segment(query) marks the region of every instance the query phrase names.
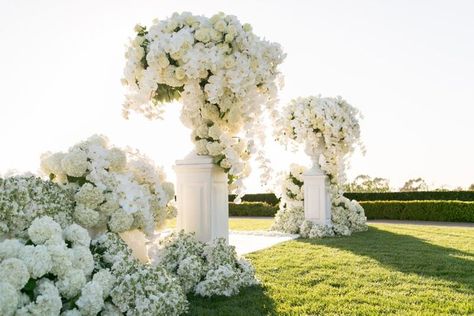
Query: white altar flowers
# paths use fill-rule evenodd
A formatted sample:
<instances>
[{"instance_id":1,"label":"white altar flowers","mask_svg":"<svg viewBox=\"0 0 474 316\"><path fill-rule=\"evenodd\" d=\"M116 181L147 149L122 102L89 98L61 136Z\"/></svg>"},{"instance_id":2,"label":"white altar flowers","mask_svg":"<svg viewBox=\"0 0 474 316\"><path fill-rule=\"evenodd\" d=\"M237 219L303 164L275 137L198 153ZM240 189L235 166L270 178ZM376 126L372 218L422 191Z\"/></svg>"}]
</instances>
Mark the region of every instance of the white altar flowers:
<instances>
[{"instance_id":1,"label":"white altar flowers","mask_svg":"<svg viewBox=\"0 0 474 316\"><path fill-rule=\"evenodd\" d=\"M248 159L256 150L255 140L264 139L261 116L265 111L275 118L274 104L276 100L278 71L277 67L285 58L279 45L261 39L254 34L249 24L241 24L236 17L220 13L209 18L188 13L176 14L165 20L155 20L148 29L142 26L136 26L137 36L131 41L126 55L127 61L123 82L129 88L123 110L126 118L131 110L144 114L149 119L160 118L164 108L163 103L179 100L183 105L181 118L186 127L192 128L192 138L197 154L213 156L215 162L228 173L231 189L235 189L238 196L242 194L243 187L242 179L250 174ZM260 156L260 162L265 168L265 159Z\"/></svg>"},{"instance_id":2,"label":"white altar flowers","mask_svg":"<svg viewBox=\"0 0 474 316\"><path fill-rule=\"evenodd\" d=\"M153 233L156 226L162 224L167 214L173 207L171 203L174 197L174 189L172 184L167 182L163 170L155 165L151 160L137 152L126 151L110 146L106 137L94 135L85 141L72 146L66 153L43 154L41 163L42 171L54 181L74 189L75 208L73 214L74 221L91 230L102 231L122 232L134 229L139 229L149 234Z\"/></svg>"},{"instance_id":3,"label":"white altar flowers","mask_svg":"<svg viewBox=\"0 0 474 316\"><path fill-rule=\"evenodd\" d=\"M298 194L298 188L303 189L302 177L297 177L302 174L301 167L299 173L291 170L287 178L283 180L284 189L282 203L276 217L274 229L293 233L299 231L302 236L308 237L320 237L336 235L349 235L353 232L367 230L366 218L362 207L355 201L351 201L343 196L342 185L345 181L346 160L360 142L359 111L341 98L313 97L294 99L285 107L281 116L277 121L276 135L281 144L296 146L301 144L305 145L306 152L328 177L330 181L331 209L331 225L317 225L307 221L300 223L302 216L304 219L304 211L302 203L303 193ZM290 203L285 202L289 197Z\"/></svg>"}]
</instances>

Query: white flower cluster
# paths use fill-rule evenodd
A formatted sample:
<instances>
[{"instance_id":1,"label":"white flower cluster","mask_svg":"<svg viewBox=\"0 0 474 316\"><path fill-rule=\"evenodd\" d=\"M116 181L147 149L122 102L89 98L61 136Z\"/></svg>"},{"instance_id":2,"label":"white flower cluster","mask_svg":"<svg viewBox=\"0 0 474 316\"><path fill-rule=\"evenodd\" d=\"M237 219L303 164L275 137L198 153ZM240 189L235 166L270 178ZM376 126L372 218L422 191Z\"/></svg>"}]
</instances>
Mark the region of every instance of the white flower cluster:
<instances>
[{"instance_id":1,"label":"white flower cluster","mask_svg":"<svg viewBox=\"0 0 474 316\"><path fill-rule=\"evenodd\" d=\"M197 240L193 234L187 234L182 231L173 234L160 241L159 247L151 257L155 265L163 266L179 280L184 292L208 297L216 295L231 296L237 294L240 288L258 284L253 267L249 262L242 258L237 257L234 247L227 245L225 239L216 239L210 244L205 244Z\"/></svg>"},{"instance_id":2,"label":"white flower cluster","mask_svg":"<svg viewBox=\"0 0 474 316\"><path fill-rule=\"evenodd\" d=\"M358 120L359 116L359 111L340 97L334 98L313 97L293 99L284 109L282 116L278 119L277 124L276 136L280 142L286 145L289 143L293 145L300 144L306 144L306 151L315 161L328 176L331 182L333 191L338 191L341 184L345 182L345 160L349 154L353 152L356 145L360 145L360 128Z\"/></svg>"},{"instance_id":3,"label":"white flower cluster","mask_svg":"<svg viewBox=\"0 0 474 316\"><path fill-rule=\"evenodd\" d=\"M112 302L117 309L115 315L120 314L145 316L174 315L179 315L186 312L188 304L184 292L179 283L164 267L158 266L145 265L141 263L133 256L131 251L128 247L118 235L110 232L101 236L93 242L93 250L95 254L96 263L100 266L109 268L116 279L115 287L110 291L110 297Z\"/></svg>"},{"instance_id":4,"label":"white flower cluster","mask_svg":"<svg viewBox=\"0 0 474 316\"><path fill-rule=\"evenodd\" d=\"M157 225L162 224L171 207L171 202L174 197L174 189L172 184L166 181L164 171L155 165L151 160L136 152L126 151L110 146L106 137L94 135L85 141L75 145L65 153L43 154L41 163L42 171L55 181L67 184L75 189L75 201L74 220L82 226L91 229L102 231L107 229L116 232L122 232L133 229L139 229L147 233L152 233Z\"/></svg>"},{"instance_id":5,"label":"white flower cluster","mask_svg":"<svg viewBox=\"0 0 474 316\"><path fill-rule=\"evenodd\" d=\"M26 234L26 230L35 218L43 216L50 216L64 228L73 222L72 214L74 209L74 196L71 190L61 187L49 181L45 181L38 177L32 176L15 176L2 179L0 177L0 240L3 238L10 238L21 237Z\"/></svg>"},{"instance_id":6,"label":"white flower cluster","mask_svg":"<svg viewBox=\"0 0 474 316\"><path fill-rule=\"evenodd\" d=\"M179 100L183 105L181 118L184 124L192 130L192 138L198 154L213 156L215 162L227 172L236 192L240 196L242 189L242 178L247 177L250 171L248 162L249 156L255 152L254 139L264 139L262 124L263 104L272 118L276 116L275 106L277 89L276 81L279 75L277 67L285 57L279 45L261 39L254 34L249 24L242 25L236 17L220 13L209 18L188 13L175 13L170 18L161 21L155 20L149 29L142 26L136 26L137 35L131 42L126 55L127 60L123 82L129 90L124 107L124 114L127 118L130 110L140 113L151 119L160 118L163 111L163 103ZM242 129L246 131L245 135L239 134Z\"/></svg>"},{"instance_id":7,"label":"white flower cluster","mask_svg":"<svg viewBox=\"0 0 474 316\"><path fill-rule=\"evenodd\" d=\"M291 164L289 173L283 176L280 181L281 185L280 207L275 216L275 219L271 228L273 230L294 234L299 233L300 227L304 220L304 208L303 201L304 197L303 174L306 170L304 167L296 164Z\"/></svg>"},{"instance_id":8,"label":"white flower cluster","mask_svg":"<svg viewBox=\"0 0 474 316\"><path fill-rule=\"evenodd\" d=\"M363 231L367 230L366 217L363 209L357 201L353 200L352 201L343 196L341 192L337 191L331 195L331 225L321 225L313 223L304 219L304 194L303 192L304 188L302 174L307 170L302 166L292 165L288 176L282 180L282 195L280 204L280 208L275 217L275 220L272 226L272 230L281 231L287 233L298 233L305 238L317 238L335 236L348 236L355 232Z\"/></svg>"},{"instance_id":9,"label":"white flower cluster","mask_svg":"<svg viewBox=\"0 0 474 316\"><path fill-rule=\"evenodd\" d=\"M27 231L29 240L7 239L0 243L0 314L5 316L12 315L58 315L62 312L83 315L97 315L103 308L115 281L111 273L107 269L95 270L94 259L89 247L91 240L87 231L78 225L73 224L64 229L50 217L45 216L35 219Z\"/></svg>"}]
</instances>

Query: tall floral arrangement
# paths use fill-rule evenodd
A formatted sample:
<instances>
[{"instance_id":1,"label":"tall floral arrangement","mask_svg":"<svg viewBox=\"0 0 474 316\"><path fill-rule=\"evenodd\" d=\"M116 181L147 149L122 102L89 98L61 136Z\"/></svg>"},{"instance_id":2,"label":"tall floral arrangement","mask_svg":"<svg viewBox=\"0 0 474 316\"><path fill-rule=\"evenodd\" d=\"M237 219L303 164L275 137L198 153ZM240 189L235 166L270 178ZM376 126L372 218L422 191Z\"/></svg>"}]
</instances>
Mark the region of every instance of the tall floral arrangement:
<instances>
[{"instance_id":1,"label":"tall floral arrangement","mask_svg":"<svg viewBox=\"0 0 474 316\"><path fill-rule=\"evenodd\" d=\"M166 181L164 172L149 159L135 151L127 151L111 146L106 137L96 135L71 147L67 152L47 153L42 156L41 165L42 171L54 181L69 187L74 191L75 207L73 214L74 221L91 230L102 231L122 232L133 229L139 229L148 234L152 234L156 226L164 222L167 214L172 207L171 203L174 197L174 189L172 184Z\"/></svg>"},{"instance_id":2,"label":"tall floral arrangement","mask_svg":"<svg viewBox=\"0 0 474 316\"><path fill-rule=\"evenodd\" d=\"M328 227L304 221L299 228L300 232L303 236L318 237L333 235L349 235L353 232L367 229L365 215L363 209L357 202L349 200L343 196L342 185L345 181L346 160L358 145L361 146L360 138L359 111L342 98L327 98L311 96L311 97L294 99L284 108L282 114L276 123L276 135L281 144L295 146L304 145L307 154L313 159L313 163L321 168L329 178L332 209L331 215L332 225ZM276 217L281 218L292 210L298 212L297 208L282 206L281 214ZM274 226L281 229L287 227L285 220Z\"/></svg>"},{"instance_id":3,"label":"tall floral arrangement","mask_svg":"<svg viewBox=\"0 0 474 316\"><path fill-rule=\"evenodd\" d=\"M279 74L277 67L285 58L279 45L261 39L252 32L252 27L248 24L241 24L235 16L220 13L209 18L188 13L175 13L170 18L160 21L156 19L149 28L140 25L135 28L137 35L130 43L126 56L127 60L123 82L128 88L124 110L125 118L133 110L151 119L160 118L164 108L163 104L175 100L183 103L181 121L192 130L192 138L197 154L213 156L215 163L224 169L228 174L231 188L240 196L243 190L242 179L248 175L250 171L248 162L250 155L257 151L255 139L264 139L261 116L267 111L272 117L276 115L274 108L277 91L276 81ZM260 156L261 163L266 161Z\"/></svg>"},{"instance_id":4,"label":"tall floral arrangement","mask_svg":"<svg viewBox=\"0 0 474 316\"><path fill-rule=\"evenodd\" d=\"M327 98L311 96L305 98L301 97L293 100L285 107L281 116L277 121L277 127L276 136L283 145L305 145L306 153L318 161L315 161L328 176L332 185L333 192L337 193L345 181L346 158L353 152L357 145L361 145L360 138L359 111L345 100L340 97L335 98L327 97Z\"/></svg>"}]
</instances>

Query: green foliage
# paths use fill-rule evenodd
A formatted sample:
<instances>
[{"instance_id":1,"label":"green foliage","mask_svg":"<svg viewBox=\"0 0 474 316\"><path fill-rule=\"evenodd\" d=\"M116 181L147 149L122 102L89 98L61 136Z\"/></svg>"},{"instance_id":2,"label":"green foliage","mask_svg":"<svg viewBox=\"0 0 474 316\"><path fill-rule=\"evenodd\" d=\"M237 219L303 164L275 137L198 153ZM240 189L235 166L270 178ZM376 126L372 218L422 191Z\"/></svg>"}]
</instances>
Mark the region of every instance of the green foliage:
<instances>
[{"instance_id":1,"label":"green foliage","mask_svg":"<svg viewBox=\"0 0 474 316\"><path fill-rule=\"evenodd\" d=\"M363 208L368 219L385 219L408 220L439 221L456 222L474 222L474 202L454 201L366 201L360 203Z\"/></svg>"},{"instance_id":2,"label":"green foliage","mask_svg":"<svg viewBox=\"0 0 474 316\"><path fill-rule=\"evenodd\" d=\"M270 205L278 205L280 201L280 200L275 194L271 193L260 193L256 194L247 194L242 197L242 201L247 202L264 202ZM229 195L229 201L233 201L235 199L235 195Z\"/></svg>"},{"instance_id":3,"label":"green foliage","mask_svg":"<svg viewBox=\"0 0 474 316\"><path fill-rule=\"evenodd\" d=\"M264 202L244 202L239 204L233 203L229 203L229 216L267 216L271 217L275 216L275 215L278 210L278 206L269 204Z\"/></svg>"},{"instance_id":4,"label":"green foliage","mask_svg":"<svg viewBox=\"0 0 474 316\"><path fill-rule=\"evenodd\" d=\"M417 192L386 192L356 193L354 192L346 193L343 195L350 199L354 199L358 201L379 201L394 200L398 201L421 200L447 200L470 201L474 201L474 192L466 191L421 191Z\"/></svg>"},{"instance_id":5,"label":"green foliage","mask_svg":"<svg viewBox=\"0 0 474 316\"><path fill-rule=\"evenodd\" d=\"M369 231L355 234L350 237L290 241L267 249L246 255L254 265L262 286L243 289L238 295L228 298L222 297L210 299L195 297L188 298L191 303L189 315L395 315L472 315L474 311L474 276L472 272L474 268L474 230L470 228L443 227L408 225L371 224Z\"/></svg>"},{"instance_id":6,"label":"green foliage","mask_svg":"<svg viewBox=\"0 0 474 316\"><path fill-rule=\"evenodd\" d=\"M423 178L417 178L415 179L410 179L407 181L405 183L401 189L400 187L400 191L402 192L421 191L426 191L428 190L428 186Z\"/></svg>"},{"instance_id":7,"label":"green foliage","mask_svg":"<svg viewBox=\"0 0 474 316\"><path fill-rule=\"evenodd\" d=\"M360 175L355 178L353 182L344 185L344 190L350 192L386 192L390 191L390 187L388 179L378 177L372 178L367 175Z\"/></svg>"}]
</instances>

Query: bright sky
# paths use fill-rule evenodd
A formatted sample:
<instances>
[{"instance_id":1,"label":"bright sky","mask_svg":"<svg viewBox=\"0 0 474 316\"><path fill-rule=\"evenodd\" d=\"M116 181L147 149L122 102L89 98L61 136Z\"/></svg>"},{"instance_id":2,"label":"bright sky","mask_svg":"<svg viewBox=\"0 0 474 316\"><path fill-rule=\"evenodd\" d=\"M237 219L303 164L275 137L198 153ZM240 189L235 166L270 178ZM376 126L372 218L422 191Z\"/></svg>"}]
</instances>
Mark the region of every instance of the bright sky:
<instances>
[{"instance_id":1,"label":"bright sky","mask_svg":"<svg viewBox=\"0 0 474 316\"><path fill-rule=\"evenodd\" d=\"M422 177L434 186L465 187L474 182L474 1L254 1L175 1L128 1L0 0L0 146L0 173L12 169L23 171L37 171L41 152L65 150L71 145L95 133L106 134L116 145L136 147L165 167L170 179L174 179L172 168L175 160L184 157L192 148L188 131L179 121L179 104L171 104L165 121L148 121L136 115L128 121L120 116L124 90L120 83L124 62L125 45L137 22L149 24L153 18L166 18L177 10L209 15L221 11L238 16L242 23L252 23L256 34L281 44L288 57L281 68L286 84L280 96L282 105L295 97L321 94L325 96L342 96L363 112L362 137L367 149L367 155L355 154L348 174L350 179L361 173L389 178L392 186L398 188L409 178ZM308 165L309 161L303 154L293 154L270 142L269 151L275 170L285 169L291 161ZM260 191L257 170L248 183L249 191Z\"/></svg>"}]
</instances>

